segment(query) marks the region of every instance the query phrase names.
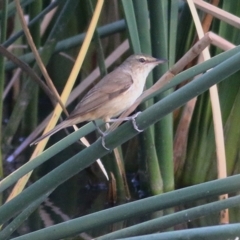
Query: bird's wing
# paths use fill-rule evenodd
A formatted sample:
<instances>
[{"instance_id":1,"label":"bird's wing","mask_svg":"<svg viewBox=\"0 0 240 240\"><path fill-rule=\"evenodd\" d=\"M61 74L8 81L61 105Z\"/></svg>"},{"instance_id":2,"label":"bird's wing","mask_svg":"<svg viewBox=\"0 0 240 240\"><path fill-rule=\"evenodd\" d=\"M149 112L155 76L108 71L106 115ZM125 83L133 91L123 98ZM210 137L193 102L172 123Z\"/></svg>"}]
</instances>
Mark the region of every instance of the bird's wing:
<instances>
[{"instance_id":1,"label":"bird's wing","mask_svg":"<svg viewBox=\"0 0 240 240\"><path fill-rule=\"evenodd\" d=\"M68 118L69 119L73 118L80 115L80 116L84 114L92 111L100 107L105 104L112 99L119 96L120 94L125 92L126 91L132 86L133 82L131 75L126 73L120 72L120 75L115 69L115 71L107 75L96 85L87 93L73 111Z\"/></svg>"}]
</instances>

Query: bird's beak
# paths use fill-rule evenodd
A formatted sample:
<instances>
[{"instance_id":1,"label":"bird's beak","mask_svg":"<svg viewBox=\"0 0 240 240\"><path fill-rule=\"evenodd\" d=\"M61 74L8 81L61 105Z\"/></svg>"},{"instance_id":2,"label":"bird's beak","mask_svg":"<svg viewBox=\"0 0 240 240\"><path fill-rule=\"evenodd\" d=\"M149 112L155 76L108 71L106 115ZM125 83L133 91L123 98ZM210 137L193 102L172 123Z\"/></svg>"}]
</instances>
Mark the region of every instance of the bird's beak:
<instances>
[{"instance_id":1,"label":"bird's beak","mask_svg":"<svg viewBox=\"0 0 240 240\"><path fill-rule=\"evenodd\" d=\"M164 63L169 61L166 59L160 59L156 58L156 60L158 63L159 64Z\"/></svg>"}]
</instances>

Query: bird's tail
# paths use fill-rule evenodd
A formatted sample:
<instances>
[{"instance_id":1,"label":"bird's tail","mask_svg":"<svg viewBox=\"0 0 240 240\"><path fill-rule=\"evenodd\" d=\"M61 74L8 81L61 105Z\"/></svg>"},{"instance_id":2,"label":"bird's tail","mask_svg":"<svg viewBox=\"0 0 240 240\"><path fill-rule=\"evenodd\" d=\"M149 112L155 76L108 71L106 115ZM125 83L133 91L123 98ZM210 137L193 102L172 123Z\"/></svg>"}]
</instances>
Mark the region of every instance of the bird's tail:
<instances>
[{"instance_id":1,"label":"bird's tail","mask_svg":"<svg viewBox=\"0 0 240 240\"><path fill-rule=\"evenodd\" d=\"M69 126L68 120L67 122L66 120L64 121L56 126L56 127L51 130L45 134L38 138L30 144L30 146L34 145L38 143L44 139L44 138L52 136L54 134L60 130L64 128Z\"/></svg>"}]
</instances>

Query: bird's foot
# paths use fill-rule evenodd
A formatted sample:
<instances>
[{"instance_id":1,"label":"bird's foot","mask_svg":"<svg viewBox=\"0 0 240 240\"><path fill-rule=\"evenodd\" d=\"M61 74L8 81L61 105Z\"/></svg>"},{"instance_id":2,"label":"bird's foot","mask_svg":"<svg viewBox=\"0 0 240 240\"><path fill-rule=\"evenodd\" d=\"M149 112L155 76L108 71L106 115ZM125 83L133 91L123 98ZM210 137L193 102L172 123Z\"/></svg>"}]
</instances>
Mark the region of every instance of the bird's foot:
<instances>
[{"instance_id":1,"label":"bird's foot","mask_svg":"<svg viewBox=\"0 0 240 240\"><path fill-rule=\"evenodd\" d=\"M113 122L122 121L126 121L131 120L133 125L133 127L136 131L141 132L143 132L143 130L139 129L136 123L136 117L142 112L137 112L137 113L131 116L123 118L111 119L108 120L108 122Z\"/></svg>"},{"instance_id":2,"label":"bird's foot","mask_svg":"<svg viewBox=\"0 0 240 240\"><path fill-rule=\"evenodd\" d=\"M108 134L104 132L99 128L99 125L98 127L95 121L93 121L93 122L95 126L98 131L98 132L101 137L102 144L103 148L104 148L108 151L110 151L110 149L106 147L105 142L105 136Z\"/></svg>"},{"instance_id":3,"label":"bird's foot","mask_svg":"<svg viewBox=\"0 0 240 240\"><path fill-rule=\"evenodd\" d=\"M110 149L106 147L105 140L105 138L106 134L105 136L101 136L101 139L103 148L104 148L108 151L110 151Z\"/></svg>"},{"instance_id":4,"label":"bird's foot","mask_svg":"<svg viewBox=\"0 0 240 240\"><path fill-rule=\"evenodd\" d=\"M143 130L139 129L136 123L136 117L142 112L138 112L132 116L128 117L132 120L133 127L136 131L141 132L143 132Z\"/></svg>"},{"instance_id":5,"label":"bird's foot","mask_svg":"<svg viewBox=\"0 0 240 240\"><path fill-rule=\"evenodd\" d=\"M105 136L106 135L99 127L94 120L93 123L95 126L100 136Z\"/></svg>"}]
</instances>

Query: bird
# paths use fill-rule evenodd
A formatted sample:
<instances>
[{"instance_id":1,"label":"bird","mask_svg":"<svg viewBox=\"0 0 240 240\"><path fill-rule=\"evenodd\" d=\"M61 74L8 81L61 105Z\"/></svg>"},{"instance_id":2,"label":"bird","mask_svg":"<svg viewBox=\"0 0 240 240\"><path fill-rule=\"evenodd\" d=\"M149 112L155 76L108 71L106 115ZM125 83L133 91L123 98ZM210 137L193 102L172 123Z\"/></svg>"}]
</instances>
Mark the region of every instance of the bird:
<instances>
[{"instance_id":1,"label":"bird","mask_svg":"<svg viewBox=\"0 0 240 240\"><path fill-rule=\"evenodd\" d=\"M130 107L143 92L147 76L158 64L166 62L166 59L160 59L144 54L134 54L129 57L120 65L114 70L101 79L82 99L68 117L54 128L34 141L29 145L33 145L38 143L45 138L49 137L64 128L86 121L93 121L101 118L105 122L111 122L111 119L118 116Z\"/></svg>"}]
</instances>

